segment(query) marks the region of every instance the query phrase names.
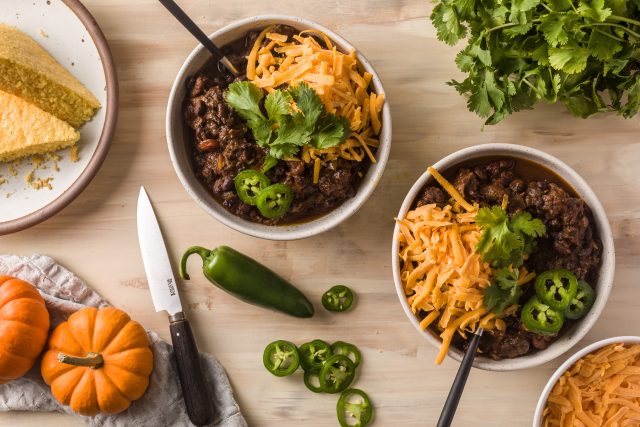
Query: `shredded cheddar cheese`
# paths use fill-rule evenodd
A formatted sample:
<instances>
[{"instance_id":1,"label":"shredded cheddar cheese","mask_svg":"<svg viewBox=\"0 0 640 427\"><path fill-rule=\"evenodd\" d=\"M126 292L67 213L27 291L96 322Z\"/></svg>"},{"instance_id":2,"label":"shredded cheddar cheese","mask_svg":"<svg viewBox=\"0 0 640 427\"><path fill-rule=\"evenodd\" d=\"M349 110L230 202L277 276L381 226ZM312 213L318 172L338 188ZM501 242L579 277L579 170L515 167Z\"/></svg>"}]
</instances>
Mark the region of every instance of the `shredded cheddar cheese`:
<instances>
[{"instance_id":1,"label":"shredded cheddar cheese","mask_svg":"<svg viewBox=\"0 0 640 427\"><path fill-rule=\"evenodd\" d=\"M474 222L478 207L467 203L451 184L434 169L429 167L430 172L460 206L465 206L466 212L451 205L440 208L434 204L424 205L408 212L404 218L396 220L399 228L399 255L401 263L401 279L408 302L415 315L427 313L420 323L422 330L432 326L439 331L443 342L435 364L440 364L446 355L456 332L465 338L468 332L475 332L479 326L489 330L505 330L506 326L503 320L488 312L484 305L484 289L490 286L491 270L489 263L483 261L481 255L474 251L481 234L481 228Z\"/></svg>"},{"instance_id":2,"label":"shredded cheddar cheese","mask_svg":"<svg viewBox=\"0 0 640 427\"><path fill-rule=\"evenodd\" d=\"M311 146L305 146L301 155L301 160L314 166L314 183L318 180L320 168L330 162L335 162L340 158L352 161L362 161L366 158L375 163L376 159L373 153L379 142L376 136L380 133L382 126L381 115L385 100L384 94L376 94L369 89L373 77L370 73L362 71L354 50L347 54L341 52L324 33L314 30L305 30L291 37L274 31L274 26L264 29L258 36L248 57L247 79L259 87L270 92L282 85L294 86L302 82L314 89L321 99L327 111L338 116L344 116L350 123L351 133L345 142L336 147L317 149Z\"/></svg>"},{"instance_id":3,"label":"shredded cheddar cheese","mask_svg":"<svg viewBox=\"0 0 640 427\"><path fill-rule=\"evenodd\" d=\"M640 426L640 344L629 344L615 343L607 346L583 357L561 376L549 395L543 414L543 427L586 426L590 427L613 426Z\"/></svg>"}]
</instances>

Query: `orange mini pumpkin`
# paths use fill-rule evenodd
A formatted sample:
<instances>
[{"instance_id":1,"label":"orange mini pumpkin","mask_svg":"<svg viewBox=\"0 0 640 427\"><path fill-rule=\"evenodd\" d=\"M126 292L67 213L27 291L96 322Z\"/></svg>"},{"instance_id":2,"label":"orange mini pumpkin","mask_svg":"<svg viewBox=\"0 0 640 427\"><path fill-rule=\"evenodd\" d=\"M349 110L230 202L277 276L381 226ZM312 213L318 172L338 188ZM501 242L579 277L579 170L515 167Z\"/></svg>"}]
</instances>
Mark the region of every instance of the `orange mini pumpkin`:
<instances>
[{"instance_id":1,"label":"orange mini pumpkin","mask_svg":"<svg viewBox=\"0 0 640 427\"><path fill-rule=\"evenodd\" d=\"M85 308L71 315L67 320L56 327L49 340L49 347L43 358L41 365L42 376L47 384L51 386L53 396L61 403L69 406L74 412L92 417L100 412L110 414L122 412L143 395L149 384L149 377L153 368L153 357L146 332L140 324L134 321L124 312L115 308L109 307L104 309Z\"/></svg>"},{"instance_id":2,"label":"orange mini pumpkin","mask_svg":"<svg viewBox=\"0 0 640 427\"><path fill-rule=\"evenodd\" d=\"M0 384L6 383L24 375L34 364L37 357L41 352L46 342L50 324L49 315L42 297L34 286L17 278L6 276L0 276Z\"/></svg>"}]
</instances>

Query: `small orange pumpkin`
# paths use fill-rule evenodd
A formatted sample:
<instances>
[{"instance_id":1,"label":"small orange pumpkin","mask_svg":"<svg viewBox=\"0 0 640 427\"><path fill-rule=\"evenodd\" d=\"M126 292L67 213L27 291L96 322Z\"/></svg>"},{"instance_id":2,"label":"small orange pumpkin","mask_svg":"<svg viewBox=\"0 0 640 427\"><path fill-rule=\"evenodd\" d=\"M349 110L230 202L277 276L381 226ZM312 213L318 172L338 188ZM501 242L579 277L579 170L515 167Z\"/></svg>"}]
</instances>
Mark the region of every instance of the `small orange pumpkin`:
<instances>
[{"instance_id":1,"label":"small orange pumpkin","mask_svg":"<svg viewBox=\"0 0 640 427\"><path fill-rule=\"evenodd\" d=\"M84 415L93 416L99 413L113 414L123 411L143 395L149 384L149 377L153 369L153 355L146 332L140 324L134 321L123 311L111 307L100 309L90 307L81 310L71 315L67 320L56 327L49 340L49 347L42 360L41 367L42 376L51 389L53 396L61 403L69 406L74 412Z\"/></svg>"},{"instance_id":2,"label":"small orange pumpkin","mask_svg":"<svg viewBox=\"0 0 640 427\"><path fill-rule=\"evenodd\" d=\"M34 286L17 278L6 276L0 276L0 384L4 384L24 375L33 367L37 357L41 352L46 342L50 324L49 315L42 297Z\"/></svg>"}]
</instances>

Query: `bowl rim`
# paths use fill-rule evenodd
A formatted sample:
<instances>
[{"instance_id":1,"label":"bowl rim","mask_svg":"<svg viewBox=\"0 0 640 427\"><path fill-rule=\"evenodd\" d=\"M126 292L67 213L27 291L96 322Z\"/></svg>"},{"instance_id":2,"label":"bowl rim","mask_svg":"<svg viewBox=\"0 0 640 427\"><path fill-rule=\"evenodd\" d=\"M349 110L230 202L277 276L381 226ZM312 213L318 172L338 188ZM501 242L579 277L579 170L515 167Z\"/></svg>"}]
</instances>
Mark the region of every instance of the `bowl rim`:
<instances>
[{"instance_id":1,"label":"bowl rim","mask_svg":"<svg viewBox=\"0 0 640 427\"><path fill-rule=\"evenodd\" d=\"M597 321L608 299L613 283L615 268L615 251L611 228L605 211L597 196L583 178L569 166L557 158L542 151L523 145L496 143L489 143L468 147L450 154L435 163L433 167L444 172L466 160L494 155L526 159L553 171L570 184L590 208L602 245L602 256L598 281L598 297L590 312L573 327L564 333L564 339L556 341L546 349L526 356L496 361L488 358L476 357L472 366L480 369L494 371L508 371L524 369L538 366L560 356L580 341ZM431 332L420 329L418 318L413 314L404 294L404 290L399 277L398 240L399 226L395 223L391 250L392 262L392 271L396 293L404 311L410 322L425 339L438 349L442 341ZM415 182L407 194L401 206L397 218L403 218L419 192L432 175L426 170ZM465 354L451 346L447 355L459 362Z\"/></svg>"},{"instance_id":2,"label":"bowl rim","mask_svg":"<svg viewBox=\"0 0 640 427\"><path fill-rule=\"evenodd\" d=\"M640 336L617 336L597 341L583 348L571 356L554 371L544 388L537 402L532 423L532 427L542 427L542 414L549 395L560 377L580 359L588 354L608 345L616 343L629 343L640 344Z\"/></svg>"},{"instance_id":3,"label":"bowl rim","mask_svg":"<svg viewBox=\"0 0 640 427\"><path fill-rule=\"evenodd\" d=\"M178 134L174 139L175 118L173 107L183 102L178 96L193 61L205 52L205 48L200 44L190 53L182 65L173 83L168 100L166 114L166 139L173 167L183 187L203 210L227 227L248 235L264 239L286 241L306 238L319 234L337 226L356 213L365 203L373 193L382 178L388 160L392 138L392 124L390 108L387 95L377 72L361 51L337 33L314 21L292 15L278 14L263 14L234 21L212 33L209 38L213 40L229 33L250 25L258 26L263 22L271 22L275 21L297 26L302 26L322 31L335 43L355 50L357 57L364 69L373 75L372 86L386 95L381 119L383 124L379 137L380 144L376 153L376 163L372 164L361 182L355 196L347 200L330 212L312 220L287 225L271 226L255 223L237 216L229 212L209 195L206 199L199 196L200 191L193 188L193 180L200 184L192 170L185 171L181 166L175 146L184 142Z\"/></svg>"},{"instance_id":4,"label":"bowl rim","mask_svg":"<svg viewBox=\"0 0 640 427\"><path fill-rule=\"evenodd\" d=\"M21 217L4 222L0 222L0 236L17 232L34 226L52 217L62 210L81 194L97 174L107 155L116 131L116 127L118 116L118 104L119 94L117 73L114 60L107 40L98 23L85 6L78 0L63 0L64 4L73 12L86 29L96 47L98 53L103 66L106 85L106 110L104 124L97 143L96 148L84 169L72 184L58 197L43 207Z\"/></svg>"}]
</instances>

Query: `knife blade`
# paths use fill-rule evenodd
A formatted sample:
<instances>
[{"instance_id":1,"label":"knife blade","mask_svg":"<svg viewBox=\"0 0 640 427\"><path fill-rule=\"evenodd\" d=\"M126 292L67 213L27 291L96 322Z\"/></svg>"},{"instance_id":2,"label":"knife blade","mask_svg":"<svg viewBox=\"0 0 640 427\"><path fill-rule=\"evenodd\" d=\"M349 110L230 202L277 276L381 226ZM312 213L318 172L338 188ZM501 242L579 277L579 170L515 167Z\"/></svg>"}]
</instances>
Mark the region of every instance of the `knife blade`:
<instances>
[{"instance_id":1,"label":"knife blade","mask_svg":"<svg viewBox=\"0 0 640 427\"><path fill-rule=\"evenodd\" d=\"M137 222L139 242L144 266L153 302L157 312L165 311L171 316L183 311L175 280L168 255L160 228L148 195L143 187L141 187L138 201L137 214Z\"/></svg>"},{"instance_id":2,"label":"knife blade","mask_svg":"<svg viewBox=\"0 0 640 427\"><path fill-rule=\"evenodd\" d=\"M190 325L183 312L177 286L162 233L150 200L144 187L141 187L138 200L137 217L138 236L145 270L152 298L156 311L165 311L169 314L170 329L178 370L178 374L188 415L192 423L197 426L203 426L211 422L213 414L211 402L201 369L199 355Z\"/></svg>"}]
</instances>

